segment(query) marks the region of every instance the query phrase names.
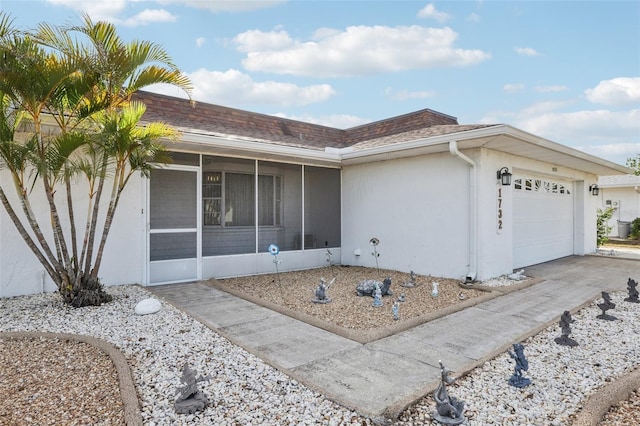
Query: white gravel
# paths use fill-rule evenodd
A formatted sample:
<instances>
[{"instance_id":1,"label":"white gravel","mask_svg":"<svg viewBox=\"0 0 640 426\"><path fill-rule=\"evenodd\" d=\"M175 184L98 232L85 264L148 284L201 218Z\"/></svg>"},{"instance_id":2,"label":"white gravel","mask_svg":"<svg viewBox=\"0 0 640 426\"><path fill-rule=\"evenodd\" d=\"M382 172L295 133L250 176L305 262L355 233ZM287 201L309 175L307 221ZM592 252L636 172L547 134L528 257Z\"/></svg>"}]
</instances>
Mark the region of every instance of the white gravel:
<instances>
[{"instance_id":1,"label":"white gravel","mask_svg":"<svg viewBox=\"0 0 640 426\"><path fill-rule=\"evenodd\" d=\"M373 423L296 382L164 302L159 314L140 316L133 313L135 303L152 296L142 288L135 286L108 287L115 301L100 307L75 309L64 306L57 295L45 294L0 300L0 331L43 331L85 334L109 341L121 350L130 362L141 402L144 423L148 425L186 425L321 424L332 425ZM468 425L505 424L559 425L570 424L571 415L577 411L588 395L607 382L640 366L640 305L622 301L627 295L621 292L610 294L617 308L608 312L620 319L612 322L595 319L600 310L594 304L573 315L572 336L580 345L572 348L557 345L553 339L561 334L559 327L554 325L523 342L530 368L525 374L534 383L525 389L514 389L506 383L513 370L513 361L504 353L456 381L449 389L450 394L466 402ZM195 415L176 415L173 407L182 367L186 361L200 374L211 376L211 381L199 384L211 402L205 412ZM429 395L403 414L397 424L410 425L438 424L429 420L435 404Z\"/></svg>"}]
</instances>

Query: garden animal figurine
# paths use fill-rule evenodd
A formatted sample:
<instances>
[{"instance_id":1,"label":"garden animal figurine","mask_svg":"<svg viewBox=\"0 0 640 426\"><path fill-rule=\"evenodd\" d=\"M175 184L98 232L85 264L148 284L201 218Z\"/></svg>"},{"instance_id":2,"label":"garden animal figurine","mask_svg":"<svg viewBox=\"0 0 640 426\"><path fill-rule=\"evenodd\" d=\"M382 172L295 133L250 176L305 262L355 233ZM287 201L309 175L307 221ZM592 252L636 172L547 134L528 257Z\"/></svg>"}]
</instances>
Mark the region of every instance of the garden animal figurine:
<instances>
[{"instance_id":1,"label":"garden animal figurine","mask_svg":"<svg viewBox=\"0 0 640 426\"><path fill-rule=\"evenodd\" d=\"M431 294L434 298L438 296L439 292L438 287L439 283L434 281L433 283L432 281L432 290Z\"/></svg>"},{"instance_id":2,"label":"garden animal figurine","mask_svg":"<svg viewBox=\"0 0 640 426\"><path fill-rule=\"evenodd\" d=\"M371 295L373 298L376 286L380 287L382 296L387 295L391 295L393 294L390 289L391 283L391 279L386 277L382 283L375 280L365 280L359 283L356 288L356 292L358 296Z\"/></svg>"},{"instance_id":3,"label":"garden animal figurine","mask_svg":"<svg viewBox=\"0 0 640 426\"><path fill-rule=\"evenodd\" d=\"M629 296L629 297L625 298L624 300L628 302L635 303L640 303L638 289L637 291L638 282L636 281L631 278L629 278L627 284L627 288Z\"/></svg>"},{"instance_id":4,"label":"garden animal figurine","mask_svg":"<svg viewBox=\"0 0 640 426\"><path fill-rule=\"evenodd\" d=\"M414 271L410 271L410 276L409 281L404 282L400 285L408 288L415 287L416 283L415 282L417 276L416 275Z\"/></svg>"},{"instance_id":5,"label":"garden animal figurine","mask_svg":"<svg viewBox=\"0 0 640 426\"><path fill-rule=\"evenodd\" d=\"M454 383L455 378L449 376L450 371L439 361L441 369L441 381L433 396L436 403L436 410L433 414L433 417L440 423L457 425L463 423L466 419L463 414L464 410L464 401L458 401L457 398L450 396L447 391L446 386Z\"/></svg>"},{"instance_id":6,"label":"garden animal figurine","mask_svg":"<svg viewBox=\"0 0 640 426\"><path fill-rule=\"evenodd\" d=\"M508 382L512 386L520 388L528 386L531 382L531 380L522 376L522 371L528 371L528 361L524 354L524 346L520 343L516 343L512 345L515 352L507 351L509 355L515 362L514 372Z\"/></svg>"},{"instance_id":7,"label":"garden animal figurine","mask_svg":"<svg viewBox=\"0 0 640 426\"><path fill-rule=\"evenodd\" d=\"M312 299L312 302L317 303L321 303L323 304L331 302L331 298L327 296L326 292L333 284L336 278L334 277L328 285L323 277L322 279L321 277L319 286L316 289L314 293L315 295L315 299Z\"/></svg>"},{"instance_id":8,"label":"garden animal figurine","mask_svg":"<svg viewBox=\"0 0 640 426\"><path fill-rule=\"evenodd\" d=\"M618 319L614 316L610 315L606 313L607 310L615 308L616 304L611 301L610 295L606 291L602 291L603 302L596 305L602 310L602 314L598 315L597 318L600 319L612 321Z\"/></svg>"},{"instance_id":9,"label":"garden animal figurine","mask_svg":"<svg viewBox=\"0 0 640 426\"><path fill-rule=\"evenodd\" d=\"M392 307L393 317L394 315L394 320L399 320L399 304L396 300L393 305Z\"/></svg>"},{"instance_id":10,"label":"garden animal figurine","mask_svg":"<svg viewBox=\"0 0 640 426\"><path fill-rule=\"evenodd\" d=\"M380 307L383 305L382 298L382 293L380 288L381 287L376 284L376 287L374 293L374 297L373 306L376 307Z\"/></svg>"}]
</instances>

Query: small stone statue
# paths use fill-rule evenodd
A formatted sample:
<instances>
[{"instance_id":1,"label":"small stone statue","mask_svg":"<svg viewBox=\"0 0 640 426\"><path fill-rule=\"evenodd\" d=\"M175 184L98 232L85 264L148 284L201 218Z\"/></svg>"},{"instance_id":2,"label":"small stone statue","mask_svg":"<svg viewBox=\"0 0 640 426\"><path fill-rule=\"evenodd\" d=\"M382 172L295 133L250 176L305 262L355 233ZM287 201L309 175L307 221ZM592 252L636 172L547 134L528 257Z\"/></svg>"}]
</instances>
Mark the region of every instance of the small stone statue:
<instances>
[{"instance_id":1,"label":"small stone statue","mask_svg":"<svg viewBox=\"0 0 640 426\"><path fill-rule=\"evenodd\" d=\"M391 283L391 279L386 277L382 283L375 280L365 280L359 283L356 288L356 292L358 296L371 295L373 298L376 286L380 288L382 295L391 295L393 294L390 289Z\"/></svg>"},{"instance_id":2,"label":"small stone statue","mask_svg":"<svg viewBox=\"0 0 640 426\"><path fill-rule=\"evenodd\" d=\"M509 355L515 362L514 373L508 381L510 385L518 388L522 388L527 386L531 384L531 380L522 376L522 371L528 371L528 361L524 354L524 347L521 343L517 343L512 345L515 352L507 351Z\"/></svg>"},{"instance_id":3,"label":"small stone statue","mask_svg":"<svg viewBox=\"0 0 640 426\"><path fill-rule=\"evenodd\" d=\"M401 285L401 286L409 288L415 287L416 283L415 282L417 276L416 275L414 271L410 271L410 276L409 281L403 282Z\"/></svg>"},{"instance_id":4,"label":"small stone statue","mask_svg":"<svg viewBox=\"0 0 640 426\"><path fill-rule=\"evenodd\" d=\"M629 297L624 299L625 301L633 303L640 303L638 289L637 291L638 282L630 278L628 279L627 288L629 296Z\"/></svg>"},{"instance_id":5,"label":"small stone statue","mask_svg":"<svg viewBox=\"0 0 640 426\"><path fill-rule=\"evenodd\" d=\"M561 336L554 339L555 342L560 345L573 347L579 344L569 336L571 333L570 324L574 322L569 311L564 311L560 319L559 324L561 328Z\"/></svg>"},{"instance_id":6,"label":"small stone statue","mask_svg":"<svg viewBox=\"0 0 640 426\"><path fill-rule=\"evenodd\" d=\"M314 303L319 303L323 304L330 303L332 299L328 297L326 293L328 289L330 289L336 279L334 277L329 284L326 284L326 280L321 277L319 286L316 289L314 293L316 297L311 301Z\"/></svg>"},{"instance_id":7,"label":"small stone statue","mask_svg":"<svg viewBox=\"0 0 640 426\"><path fill-rule=\"evenodd\" d=\"M175 411L179 414L191 414L203 410L208 401L207 396L202 391L198 390L197 385L198 382L206 381L210 379L210 377L196 377L196 372L189 367L187 363L185 363L182 370L181 382L186 385L178 389L178 393L179 395L175 402Z\"/></svg>"},{"instance_id":8,"label":"small stone statue","mask_svg":"<svg viewBox=\"0 0 640 426\"><path fill-rule=\"evenodd\" d=\"M393 303L392 310L394 318L395 321L399 320L399 304L397 301Z\"/></svg>"},{"instance_id":9,"label":"small stone statue","mask_svg":"<svg viewBox=\"0 0 640 426\"><path fill-rule=\"evenodd\" d=\"M446 386L455 382L455 377L449 377L450 370L445 367L441 361L439 361L441 372L441 381L433 396L436 403L436 411L431 415L435 420L442 424L457 425L466 421L464 414L464 401L458 401L457 398L450 396L447 391Z\"/></svg>"},{"instance_id":10,"label":"small stone statue","mask_svg":"<svg viewBox=\"0 0 640 426\"><path fill-rule=\"evenodd\" d=\"M436 297L438 296L439 292L438 288L439 284L439 283L434 281L433 283L432 281L432 289L431 296L435 298Z\"/></svg>"},{"instance_id":11,"label":"small stone statue","mask_svg":"<svg viewBox=\"0 0 640 426\"><path fill-rule=\"evenodd\" d=\"M372 306L377 307L379 307L383 306L382 297L382 292L379 285L378 287L377 283L376 286L374 293L374 300Z\"/></svg>"},{"instance_id":12,"label":"small stone statue","mask_svg":"<svg viewBox=\"0 0 640 426\"><path fill-rule=\"evenodd\" d=\"M597 315L598 320L599 319L611 321L618 319L614 316L610 315L606 313L607 310L615 308L616 304L611 301L610 295L606 291L602 291L602 297L604 301L596 305L603 311L600 315Z\"/></svg>"}]
</instances>

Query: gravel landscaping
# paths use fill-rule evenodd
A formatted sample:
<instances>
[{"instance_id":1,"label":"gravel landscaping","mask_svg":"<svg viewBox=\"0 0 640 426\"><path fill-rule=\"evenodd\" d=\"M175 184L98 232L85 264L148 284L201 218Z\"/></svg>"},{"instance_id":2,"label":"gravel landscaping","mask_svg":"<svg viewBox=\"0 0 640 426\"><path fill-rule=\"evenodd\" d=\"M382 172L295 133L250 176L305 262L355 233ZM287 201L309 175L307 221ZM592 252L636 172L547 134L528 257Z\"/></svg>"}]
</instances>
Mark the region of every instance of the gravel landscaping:
<instances>
[{"instance_id":1,"label":"gravel landscaping","mask_svg":"<svg viewBox=\"0 0 640 426\"><path fill-rule=\"evenodd\" d=\"M132 369L142 411L142 420L146 425L353 424L368 425L372 422L308 389L163 301L160 313L142 316L133 314L135 304L151 295L139 286L108 287L115 300L103 306L75 309L65 306L56 294L45 294L0 300L0 331L46 331L90 335L112 343L125 355ZM530 369L525 373L534 383L525 389L511 388L506 382L513 370L513 361L504 353L456 381L449 389L450 394L464 401L469 425L504 424L569 425L586 399L600 387L640 367L640 305L624 302L625 293L611 293L616 308L610 312L620 319L612 322L595 319L600 309L594 303L574 314L571 335L580 345L574 348L559 346L552 340L560 335L559 326L553 325L523 342ZM0 375L5 387L0 387L0 424L97 424L92 413L108 416L103 424L121 424L122 415L111 393L116 386L113 370L101 363L99 356L80 345L54 341L7 344L3 340L0 351ZM363 272L357 268L335 267L332 276L330 268L290 274L295 279L273 275L223 281L220 285L232 287L291 309L301 309L306 314L362 333L371 327L394 327L390 301L405 293L406 301L401 304L401 321L410 321L438 309L449 309L456 304L483 297L484 291L466 288L456 281L430 277L418 277L414 288L401 287L409 276L388 271L364 270L364 278L380 279L391 275L393 296L384 296L384 307L371 309L372 297L355 297L355 287ZM180 371L186 361L201 375L212 376L199 387L209 398L210 403L204 412L191 415L176 415L173 405L180 382ZM434 407L432 396L427 396L401 414L396 425L436 425L430 417ZM637 424L638 398L637 393L615 410L617 417L608 424ZM330 280L333 275L337 279L327 293L334 301L325 305L310 303L321 276ZM74 419L55 421L44 407L52 407ZM92 391L99 393L79 403L71 401L70 393L88 394ZM431 297L432 281L439 282L439 297ZM48 380L29 379L28 371L35 371ZM486 285L499 287L510 283L503 278ZM21 407L20 415L8 416L14 404ZM362 319L362 306L376 318ZM16 365L32 365L26 372ZM88 371L81 361L88 359Z\"/></svg>"}]
</instances>

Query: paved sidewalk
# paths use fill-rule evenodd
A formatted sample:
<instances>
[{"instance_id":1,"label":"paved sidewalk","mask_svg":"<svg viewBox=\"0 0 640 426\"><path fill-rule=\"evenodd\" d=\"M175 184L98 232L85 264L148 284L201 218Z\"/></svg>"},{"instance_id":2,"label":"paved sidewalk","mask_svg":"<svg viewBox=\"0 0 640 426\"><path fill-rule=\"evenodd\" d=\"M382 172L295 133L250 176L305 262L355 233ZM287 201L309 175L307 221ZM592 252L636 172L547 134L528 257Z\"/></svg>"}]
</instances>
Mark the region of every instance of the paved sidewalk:
<instances>
[{"instance_id":1,"label":"paved sidewalk","mask_svg":"<svg viewBox=\"0 0 640 426\"><path fill-rule=\"evenodd\" d=\"M327 397L364 415L379 421L397 416L406 406L436 388L440 375L438 360L442 360L448 368L459 374L468 371L556 321L565 309L574 311L600 296L601 291L625 290L628 278L640 279L640 260L599 256L574 256L526 268L525 275L544 279L540 283L493 299L391 336L363 345L246 301L201 283L176 284L146 288L152 292L290 376Z\"/></svg>"}]
</instances>

